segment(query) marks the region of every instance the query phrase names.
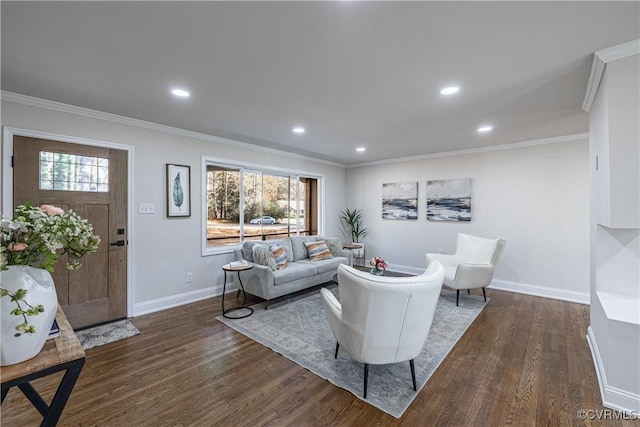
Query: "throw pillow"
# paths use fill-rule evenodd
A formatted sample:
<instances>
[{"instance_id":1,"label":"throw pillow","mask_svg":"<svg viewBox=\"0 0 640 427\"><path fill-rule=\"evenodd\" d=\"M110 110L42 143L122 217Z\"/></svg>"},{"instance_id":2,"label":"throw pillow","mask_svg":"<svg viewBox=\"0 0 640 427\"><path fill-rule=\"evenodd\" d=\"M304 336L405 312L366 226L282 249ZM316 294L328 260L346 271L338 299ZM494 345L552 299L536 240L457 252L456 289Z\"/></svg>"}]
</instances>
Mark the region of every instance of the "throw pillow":
<instances>
[{"instance_id":1,"label":"throw pillow","mask_svg":"<svg viewBox=\"0 0 640 427\"><path fill-rule=\"evenodd\" d=\"M315 261L333 258L333 257L327 245L324 241L315 241L311 242L304 242L306 248L309 255L309 260Z\"/></svg>"},{"instance_id":2,"label":"throw pillow","mask_svg":"<svg viewBox=\"0 0 640 427\"><path fill-rule=\"evenodd\" d=\"M276 270L277 266L273 255L267 246L262 244L255 244L252 248L252 254L254 262L271 268L271 270Z\"/></svg>"},{"instance_id":3,"label":"throw pillow","mask_svg":"<svg viewBox=\"0 0 640 427\"><path fill-rule=\"evenodd\" d=\"M270 251L274 257L277 269L283 269L287 267L288 260L287 254L283 245L278 241L270 247Z\"/></svg>"},{"instance_id":4,"label":"throw pillow","mask_svg":"<svg viewBox=\"0 0 640 427\"><path fill-rule=\"evenodd\" d=\"M330 238L326 239L326 243L333 257L339 257L343 256L342 245L339 239L328 239Z\"/></svg>"}]
</instances>

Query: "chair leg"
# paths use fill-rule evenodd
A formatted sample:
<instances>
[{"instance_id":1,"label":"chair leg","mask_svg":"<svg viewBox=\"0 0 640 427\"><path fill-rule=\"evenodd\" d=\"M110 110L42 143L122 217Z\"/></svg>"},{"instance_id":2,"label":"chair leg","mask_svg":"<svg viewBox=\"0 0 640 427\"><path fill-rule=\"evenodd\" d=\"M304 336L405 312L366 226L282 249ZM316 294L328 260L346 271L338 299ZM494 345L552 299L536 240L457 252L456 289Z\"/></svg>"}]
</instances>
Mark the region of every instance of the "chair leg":
<instances>
[{"instance_id":1,"label":"chair leg","mask_svg":"<svg viewBox=\"0 0 640 427\"><path fill-rule=\"evenodd\" d=\"M369 368L369 364L364 363L364 391L363 396L366 400L367 394L368 374Z\"/></svg>"},{"instance_id":2,"label":"chair leg","mask_svg":"<svg viewBox=\"0 0 640 427\"><path fill-rule=\"evenodd\" d=\"M337 342L336 345L335 354L334 358L338 359L337 358L339 347L339 342Z\"/></svg>"},{"instance_id":3,"label":"chair leg","mask_svg":"<svg viewBox=\"0 0 640 427\"><path fill-rule=\"evenodd\" d=\"M459 290L456 290L456 306L458 306L459 302Z\"/></svg>"},{"instance_id":4,"label":"chair leg","mask_svg":"<svg viewBox=\"0 0 640 427\"><path fill-rule=\"evenodd\" d=\"M414 359L412 359L408 362L410 362L410 366L412 378L413 385L414 391L417 391L416 378L415 374L415 370Z\"/></svg>"},{"instance_id":5,"label":"chair leg","mask_svg":"<svg viewBox=\"0 0 640 427\"><path fill-rule=\"evenodd\" d=\"M485 289L483 286L482 290L485 303L487 301Z\"/></svg>"},{"instance_id":6,"label":"chair leg","mask_svg":"<svg viewBox=\"0 0 640 427\"><path fill-rule=\"evenodd\" d=\"M468 295L470 295L470 289L466 290L468 291Z\"/></svg>"}]
</instances>

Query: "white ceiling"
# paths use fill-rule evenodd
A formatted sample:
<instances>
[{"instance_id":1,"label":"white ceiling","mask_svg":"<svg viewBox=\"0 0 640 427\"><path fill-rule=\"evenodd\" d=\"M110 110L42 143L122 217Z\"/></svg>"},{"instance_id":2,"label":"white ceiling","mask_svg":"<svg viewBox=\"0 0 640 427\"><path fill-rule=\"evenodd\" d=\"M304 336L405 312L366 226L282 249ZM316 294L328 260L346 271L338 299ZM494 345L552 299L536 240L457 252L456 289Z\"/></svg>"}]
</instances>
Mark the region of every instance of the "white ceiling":
<instances>
[{"instance_id":1,"label":"white ceiling","mask_svg":"<svg viewBox=\"0 0 640 427\"><path fill-rule=\"evenodd\" d=\"M489 146L588 131L588 114L581 110L594 51L640 38L639 2L190 2L1 2L2 90L65 103L203 133L286 150L348 165L378 160ZM193 95L188 99L176 99L168 93L173 86L187 87ZM451 83L460 84L460 93L447 99L438 90ZM495 128L490 134L478 135L477 126L491 122ZM305 135L295 135L290 130L297 124L307 128ZM356 146L366 146L366 153L355 153Z\"/></svg>"}]
</instances>

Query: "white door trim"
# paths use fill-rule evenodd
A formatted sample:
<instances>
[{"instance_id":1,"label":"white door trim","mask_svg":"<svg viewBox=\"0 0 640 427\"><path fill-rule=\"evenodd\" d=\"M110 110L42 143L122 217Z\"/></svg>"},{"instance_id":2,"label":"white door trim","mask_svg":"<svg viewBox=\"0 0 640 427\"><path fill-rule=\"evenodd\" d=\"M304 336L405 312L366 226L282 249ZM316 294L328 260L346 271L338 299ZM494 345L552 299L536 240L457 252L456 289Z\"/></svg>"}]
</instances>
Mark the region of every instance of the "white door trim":
<instances>
[{"instance_id":1,"label":"white door trim","mask_svg":"<svg viewBox=\"0 0 640 427\"><path fill-rule=\"evenodd\" d=\"M13 147L13 136L20 136L52 140L65 143L71 143L90 146L96 146L122 150L127 152L127 179L128 187L127 202L128 206L127 217L129 242L127 253L127 317L131 317L133 313L133 271L134 267L132 256L135 243L134 234L133 211L133 174L134 146L110 142L50 133L46 132L3 126L2 133L2 216L8 218L13 217L13 171L12 167Z\"/></svg>"}]
</instances>

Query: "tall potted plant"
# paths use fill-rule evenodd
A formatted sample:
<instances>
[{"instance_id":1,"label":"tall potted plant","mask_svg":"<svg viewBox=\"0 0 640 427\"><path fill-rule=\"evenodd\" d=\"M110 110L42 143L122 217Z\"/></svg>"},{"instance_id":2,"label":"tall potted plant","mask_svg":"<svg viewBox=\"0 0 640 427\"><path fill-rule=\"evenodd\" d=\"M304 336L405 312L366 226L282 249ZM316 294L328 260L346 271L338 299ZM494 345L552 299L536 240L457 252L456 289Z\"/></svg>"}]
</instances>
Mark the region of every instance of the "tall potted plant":
<instances>
[{"instance_id":1,"label":"tall potted plant","mask_svg":"<svg viewBox=\"0 0 640 427\"><path fill-rule=\"evenodd\" d=\"M15 209L16 216L11 220L2 220L0 227L0 257L1 335L0 358L2 366L18 363L33 357L39 353L45 342L56 314L57 304L57 295L50 272L53 272L55 263L62 254L67 253L69 257L67 269L80 269L79 259L84 255L96 252L101 239L93 233L92 225L71 210L66 211L50 205L35 207L28 202Z\"/></svg>"},{"instance_id":2,"label":"tall potted plant","mask_svg":"<svg viewBox=\"0 0 640 427\"><path fill-rule=\"evenodd\" d=\"M352 250L354 258L364 258L364 246L362 239L368 234L368 230L363 226L362 211L361 209L352 209L346 208L341 214L340 218L342 222L345 233L349 235L352 243L360 244L361 248Z\"/></svg>"},{"instance_id":3,"label":"tall potted plant","mask_svg":"<svg viewBox=\"0 0 640 427\"><path fill-rule=\"evenodd\" d=\"M361 209L351 209L347 208L341 212L341 219L346 230L349 234L353 243L360 243L362 238L368 233L368 230L363 226L362 213Z\"/></svg>"}]
</instances>

